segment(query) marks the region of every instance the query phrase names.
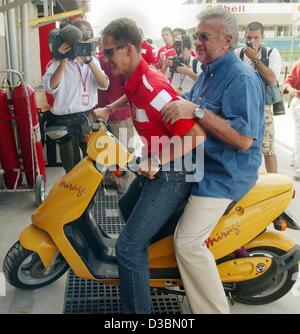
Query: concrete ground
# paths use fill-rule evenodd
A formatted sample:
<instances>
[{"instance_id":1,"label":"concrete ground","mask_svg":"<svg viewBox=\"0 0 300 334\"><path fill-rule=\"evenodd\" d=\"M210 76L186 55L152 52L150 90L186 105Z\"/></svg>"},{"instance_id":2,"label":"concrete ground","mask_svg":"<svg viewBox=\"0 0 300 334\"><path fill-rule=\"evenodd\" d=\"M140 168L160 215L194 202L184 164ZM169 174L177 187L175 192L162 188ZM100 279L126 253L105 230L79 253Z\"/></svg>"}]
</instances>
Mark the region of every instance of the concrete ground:
<instances>
[{"instance_id":1,"label":"concrete ground","mask_svg":"<svg viewBox=\"0 0 300 334\"><path fill-rule=\"evenodd\" d=\"M0 314L20 314L24 313L35 314L62 314L63 308L66 274L60 280L45 288L33 291L27 291L17 290L6 283L6 295L2 297L3 291L0 285ZM8 250L17 240L20 233L30 222L31 215L35 207L33 194L29 193L26 194L22 193L6 194L0 193L0 281L1 279L2 264L5 255ZM277 145L276 145L279 161L279 172L291 176L293 175L293 169L289 164L291 156L293 143L293 125L291 112L287 112L287 115L275 117L276 133ZM271 304L260 306L248 306L237 303L231 307L232 313L236 314L245 313L255 314L262 313L274 314L275 313L300 313L300 278L298 278L294 288L283 298ZM61 168L47 168L48 182L48 188L59 177L64 174ZM291 204L290 208L300 217L300 182L295 182L296 198ZM300 244L300 232L290 230L284 233ZM188 313L188 307L185 300L182 305L184 312Z\"/></svg>"}]
</instances>

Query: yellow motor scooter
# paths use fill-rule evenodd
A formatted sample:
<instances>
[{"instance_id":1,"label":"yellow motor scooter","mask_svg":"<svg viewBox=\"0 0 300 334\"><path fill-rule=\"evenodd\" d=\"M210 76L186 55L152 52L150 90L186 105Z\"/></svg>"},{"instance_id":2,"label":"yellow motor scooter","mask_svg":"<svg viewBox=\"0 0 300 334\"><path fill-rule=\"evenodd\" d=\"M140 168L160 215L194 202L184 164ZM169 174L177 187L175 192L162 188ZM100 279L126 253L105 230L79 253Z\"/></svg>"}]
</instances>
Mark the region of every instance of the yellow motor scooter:
<instances>
[{"instance_id":1,"label":"yellow motor scooter","mask_svg":"<svg viewBox=\"0 0 300 334\"><path fill-rule=\"evenodd\" d=\"M57 181L40 207L32 215L32 224L21 233L19 241L14 244L5 257L3 270L9 283L15 287L22 289L37 289L54 282L70 267L78 277L115 285L119 284L117 263L114 250L116 240L107 236L94 220L92 213L94 200L106 170L113 165L124 170L133 157L107 130L104 123L100 123L99 128L91 133L88 143L88 156L68 173ZM282 175L261 175L255 187L241 200L230 205L206 242L215 258L225 291L234 300L247 304L266 304L279 299L291 289L297 277L300 247L281 233L267 230L268 225L274 225L275 229L282 231L287 227L293 229L300 230L300 226L285 211L295 194L291 179ZM150 286L165 290L171 293L185 293L182 289L168 289L176 287L183 287L173 248L173 235L176 225L184 207L184 203L153 239L149 247Z\"/></svg>"}]
</instances>

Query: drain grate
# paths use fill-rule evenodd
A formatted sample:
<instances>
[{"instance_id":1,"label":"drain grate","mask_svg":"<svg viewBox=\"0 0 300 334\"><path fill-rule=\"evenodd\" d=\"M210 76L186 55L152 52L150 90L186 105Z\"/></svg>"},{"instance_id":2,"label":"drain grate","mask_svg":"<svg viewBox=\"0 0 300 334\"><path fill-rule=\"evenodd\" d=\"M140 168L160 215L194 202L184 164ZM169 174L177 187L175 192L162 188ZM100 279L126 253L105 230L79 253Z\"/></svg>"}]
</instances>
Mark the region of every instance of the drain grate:
<instances>
[{"instance_id":1,"label":"drain grate","mask_svg":"<svg viewBox=\"0 0 300 334\"><path fill-rule=\"evenodd\" d=\"M68 274L65 298L64 309L64 314L122 314L122 307L120 301L120 294L118 286L105 285L94 281L83 280L76 277L71 269ZM159 293L153 289L151 290L152 306L152 313L157 314L181 314L182 312L179 300L178 300L177 296Z\"/></svg>"},{"instance_id":2,"label":"drain grate","mask_svg":"<svg viewBox=\"0 0 300 334\"><path fill-rule=\"evenodd\" d=\"M64 303L64 313L67 314L122 314L122 309L120 302L120 294L118 286L106 285L98 282L80 279L71 270L68 272ZM119 196L116 190L112 188L105 189L100 188L96 197L94 212L94 216L98 224L100 224L106 234L111 235L118 235L125 224L118 210L118 202ZM157 314L178 314L182 313L181 304L176 295L168 295L151 289L152 307L152 313Z\"/></svg>"}]
</instances>

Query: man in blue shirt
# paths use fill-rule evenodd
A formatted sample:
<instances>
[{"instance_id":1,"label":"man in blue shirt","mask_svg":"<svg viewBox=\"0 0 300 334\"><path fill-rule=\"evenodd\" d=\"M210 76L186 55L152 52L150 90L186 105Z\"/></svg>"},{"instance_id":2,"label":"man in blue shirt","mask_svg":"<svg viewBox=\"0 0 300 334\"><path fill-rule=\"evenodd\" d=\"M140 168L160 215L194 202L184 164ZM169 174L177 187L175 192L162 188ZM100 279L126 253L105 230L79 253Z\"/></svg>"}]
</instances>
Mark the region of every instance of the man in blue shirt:
<instances>
[{"instance_id":1,"label":"man in blue shirt","mask_svg":"<svg viewBox=\"0 0 300 334\"><path fill-rule=\"evenodd\" d=\"M255 185L262 159L261 148L264 130L264 88L257 72L237 58L233 52L238 39L238 30L236 21L233 14L220 7L214 7L201 12L197 29L195 45L198 59L202 64L202 73L192 89L182 100L169 103L163 110L163 117L165 121L172 123L179 119L185 118L189 119L196 118L207 133L207 139L204 146L204 178L199 182L194 184L190 198L175 233L175 248L177 260L189 303L193 313L230 313L226 297L213 256L207 247L205 241L209 236L231 202L239 200Z\"/></svg>"}]
</instances>

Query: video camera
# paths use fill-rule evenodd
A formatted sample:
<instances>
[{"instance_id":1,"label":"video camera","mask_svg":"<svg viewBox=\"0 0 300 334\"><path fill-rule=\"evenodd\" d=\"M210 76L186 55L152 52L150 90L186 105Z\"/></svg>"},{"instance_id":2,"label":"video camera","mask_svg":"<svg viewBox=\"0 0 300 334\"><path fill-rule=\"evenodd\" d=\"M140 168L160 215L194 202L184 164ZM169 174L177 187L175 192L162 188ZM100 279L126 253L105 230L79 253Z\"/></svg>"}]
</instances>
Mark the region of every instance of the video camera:
<instances>
[{"instance_id":1,"label":"video camera","mask_svg":"<svg viewBox=\"0 0 300 334\"><path fill-rule=\"evenodd\" d=\"M187 64L185 60L182 55L183 49L183 43L182 38L176 38L173 44L174 49L176 53L176 56L168 58L172 61L172 66L169 67L170 72L173 73L179 73L175 70L178 66L182 66L182 64Z\"/></svg>"},{"instance_id":2,"label":"video camera","mask_svg":"<svg viewBox=\"0 0 300 334\"><path fill-rule=\"evenodd\" d=\"M49 43L51 46L52 55L55 59L60 60L66 58L73 59L78 56L89 57L92 53L92 44L85 42L80 42L87 39L82 31L77 27L71 24L67 24L63 29L59 29L53 32L51 37L52 41L50 41L50 33L49 36ZM72 46L71 50L64 54L60 53L58 50L64 42Z\"/></svg>"}]
</instances>

